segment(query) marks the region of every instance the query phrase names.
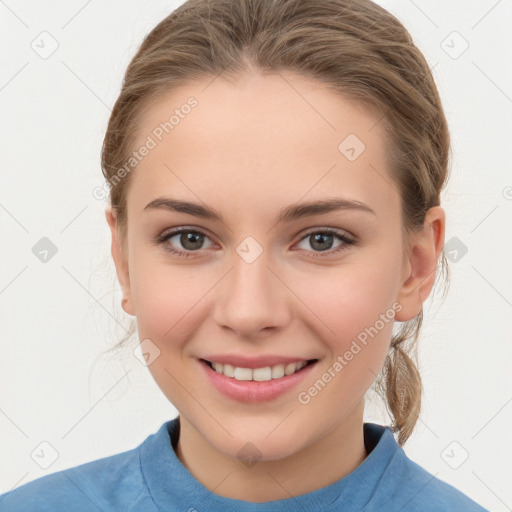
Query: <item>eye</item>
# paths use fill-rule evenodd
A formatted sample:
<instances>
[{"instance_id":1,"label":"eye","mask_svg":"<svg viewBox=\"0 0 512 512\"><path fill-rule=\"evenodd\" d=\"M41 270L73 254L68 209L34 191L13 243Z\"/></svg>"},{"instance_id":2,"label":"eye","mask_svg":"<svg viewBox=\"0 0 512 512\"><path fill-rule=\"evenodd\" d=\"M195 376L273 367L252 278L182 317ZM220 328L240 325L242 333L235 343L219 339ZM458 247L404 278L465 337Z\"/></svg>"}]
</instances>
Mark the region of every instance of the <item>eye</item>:
<instances>
[{"instance_id":1,"label":"eye","mask_svg":"<svg viewBox=\"0 0 512 512\"><path fill-rule=\"evenodd\" d=\"M313 248L312 257L328 257L343 251L348 250L350 246L356 244L355 240L336 230L328 228L320 230L312 231L308 233L301 239L301 243L305 242ZM332 251L333 239L336 238L342 242Z\"/></svg>"},{"instance_id":2,"label":"eye","mask_svg":"<svg viewBox=\"0 0 512 512\"><path fill-rule=\"evenodd\" d=\"M204 239L210 240L207 234L200 230L194 229L181 228L158 237L154 242L163 246L164 250L180 257L188 257L194 253L204 249ZM350 246L356 244L355 240L342 233L330 228L323 229L309 232L301 239L300 244L308 241L313 250L305 249L300 249L311 252L313 257L328 257L343 251L348 250ZM336 238L341 242L334 250L332 247L334 238ZM175 244L179 244L183 249L175 249ZM169 243L174 237L176 240L173 244Z\"/></svg>"},{"instance_id":3,"label":"eye","mask_svg":"<svg viewBox=\"0 0 512 512\"><path fill-rule=\"evenodd\" d=\"M163 245L164 250L181 257L189 257L190 253L197 252L203 248L204 239L209 237L203 232L199 230L196 230L180 228L157 238L155 243ZM175 249L169 242L174 238L178 240L173 243L178 243L186 250Z\"/></svg>"}]
</instances>

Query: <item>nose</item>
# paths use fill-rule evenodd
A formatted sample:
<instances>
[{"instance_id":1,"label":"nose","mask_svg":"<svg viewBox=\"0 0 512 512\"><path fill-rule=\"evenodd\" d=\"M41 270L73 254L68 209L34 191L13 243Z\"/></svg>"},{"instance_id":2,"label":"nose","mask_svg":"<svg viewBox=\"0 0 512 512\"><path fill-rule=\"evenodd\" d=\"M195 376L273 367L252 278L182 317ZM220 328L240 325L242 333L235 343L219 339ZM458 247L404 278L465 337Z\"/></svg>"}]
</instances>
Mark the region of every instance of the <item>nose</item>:
<instances>
[{"instance_id":1,"label":"nose","mask_svg":"<svg viewBox=\"0 0 512 512\"><path fill-rule=\"evenodd\" d=\"M263 331L274 330L282 328L290 321L290 301L293 294L286 285L283 278L275 268L264 250L254 261L246 260L235 252L231 261L233 266L216 289L214 320L223 329L229 328L241 337L249 339L258 337Z\"/></svg>"}]
</instances>

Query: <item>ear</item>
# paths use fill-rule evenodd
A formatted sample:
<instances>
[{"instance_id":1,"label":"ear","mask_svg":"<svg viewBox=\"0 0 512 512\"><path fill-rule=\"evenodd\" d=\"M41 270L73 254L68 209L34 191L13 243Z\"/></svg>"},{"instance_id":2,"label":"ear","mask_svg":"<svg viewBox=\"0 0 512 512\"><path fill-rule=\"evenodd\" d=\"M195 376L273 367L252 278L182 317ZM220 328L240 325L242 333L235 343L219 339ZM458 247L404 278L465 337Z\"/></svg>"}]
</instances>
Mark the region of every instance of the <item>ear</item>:
<instances>
[{"instance_id":1,"label":"ear","mask_svg":"<svg viewBox=\"0 0 512 512\"><path fill-rule=\"evenodd\" d=\"M402 306L402 310L396 313L395 320L402 322L413 319L420 313L423 303L429 295L434 283L438 259L443 248L445 236L445 212L439 205L429 209L426 215L423 228L413 235L410 248L405 252L403 260L404 266L402 277L402 283L397 300Z\"/></svg>"},{"instance_id":2,"label":"ear","mask_svg":"<svg viewBox=\"0 0 512 512\"><path fill-rule=\"evenodd\" d=\"M128 257L122 252L118 231L117 220L111 208L106 208L105 213L106 219L111 231L112 240L111 247L111 253L115 264L117 276L123 293L123 297L122 306L125 312L135 317L131 292L130 281L128 266Z\"/></svg>"}]
</instances>

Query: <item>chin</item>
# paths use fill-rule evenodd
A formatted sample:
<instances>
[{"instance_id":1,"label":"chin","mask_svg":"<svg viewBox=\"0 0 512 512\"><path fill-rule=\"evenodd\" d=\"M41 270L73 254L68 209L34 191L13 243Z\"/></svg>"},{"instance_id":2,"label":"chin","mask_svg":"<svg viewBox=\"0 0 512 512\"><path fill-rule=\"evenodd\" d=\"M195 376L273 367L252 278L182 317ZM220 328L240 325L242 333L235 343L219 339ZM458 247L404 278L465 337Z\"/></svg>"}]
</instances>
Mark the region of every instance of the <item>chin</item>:
<instances>
[{"instance_id":1,"label":"chin","mask_svg":"<svg viewBox=\"0 0 512 512\"><path fill-rule=\"evenodd\" d=\"M216 448L224 453L228 456L239 460L249 467L256 462L276 461L284 459L296 453L300 449L297 445L299 441L288 437L285 442L285 438L277 438L271 441L267 440L263 434L260 438L253 438L253 440L235 439L226 446L217 446Z\"/></svg>"},{"instance_id":2,"label":"chin","mask_svg":"<svg viewBox=\"0 0 512 512\"><path fill-rule=\"evenodd\" d=\"M274 461L283 459L292 455L302 449L306 440L304 430L295 429L287 428L282 425L276 427L277 423L270 427L270 422L266 421L257 429L253 424L252 428L247 428L247 424L238 428L227 428L233 437L226 435L221 438L209 438L210 443L219 451L230 457L238 459L242 461L246 460L253 461Z\"/></svg>"}]
</instances>

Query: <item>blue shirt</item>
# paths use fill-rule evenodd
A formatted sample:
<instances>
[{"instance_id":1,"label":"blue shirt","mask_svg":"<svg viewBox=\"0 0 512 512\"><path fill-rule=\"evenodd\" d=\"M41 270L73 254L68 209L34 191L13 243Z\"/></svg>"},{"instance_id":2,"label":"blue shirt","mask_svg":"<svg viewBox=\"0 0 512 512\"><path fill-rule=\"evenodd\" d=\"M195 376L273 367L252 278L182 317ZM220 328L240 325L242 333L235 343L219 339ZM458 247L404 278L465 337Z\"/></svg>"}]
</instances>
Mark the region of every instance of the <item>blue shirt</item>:
<instances>
[{"instance_id":1,"label":"blue shirt","mask_svg":"<svg viewBox=\"0 0 512 512\"><path fill-rule=\"evenodd\" d=\"M162 425L157 432L150 435L136 448L37 478L0 496L0 512L7 512L133 512L213 512L310 512L314 511L421 512L488 512L454 487L435 477L408 458L396 441L389 427L368 423L364 423L364 441L368 456L354 471L334 483L315 491L281 500L259 503L227 498L214 494L196 480L178 458L174 452L179 435L179 416Z\"/></svg>"}]
</instances>

